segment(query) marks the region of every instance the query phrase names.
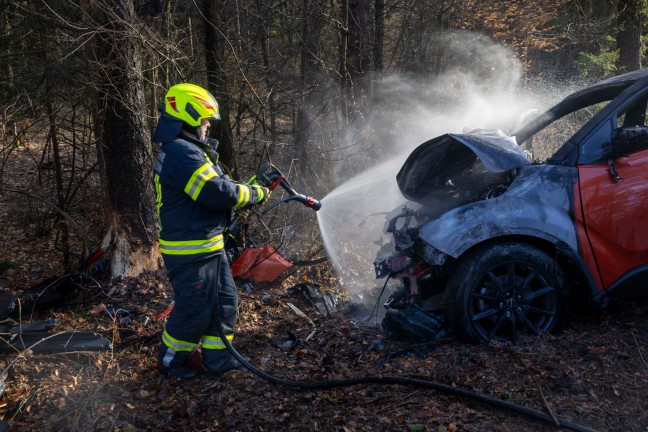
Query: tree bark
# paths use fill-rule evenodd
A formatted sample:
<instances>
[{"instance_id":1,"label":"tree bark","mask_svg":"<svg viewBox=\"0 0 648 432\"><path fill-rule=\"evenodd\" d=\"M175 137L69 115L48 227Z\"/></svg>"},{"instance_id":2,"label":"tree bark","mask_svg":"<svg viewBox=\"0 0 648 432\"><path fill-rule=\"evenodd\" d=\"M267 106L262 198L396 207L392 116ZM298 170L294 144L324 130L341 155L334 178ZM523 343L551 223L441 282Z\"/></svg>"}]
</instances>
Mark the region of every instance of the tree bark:
<instances>
[{"instance_id":1,"label":"tree bark","mask_svg":"<svg viewBox=\"0 0 648 432\"><path fill-rule=\"evenodd\" d=\"M322 0L302 0L302 18L299 87L299 97L296 101L296 115L294 128L295 132L294 136L295 144L300 162L299 166L304 167L310 166L309 147L309 131L311 123L309 108L309 97L315 76L318 54L318 46L316 42L319 40L322 26L321 11L324 7Z\"/></svg>"},{"instance_id":2,"label":"tree bark","mask_svg":"<svg viewBox=\"0 0 648 432\"><path fill-rule=\"evenodd\" d=\"M346 35L342 39L346 44L344 61L345 61L344 74L342 78L343 99L347 105L345 109L350 125L362 120L363 112L363 106L367 91L366 75L371 66L370 25L370 5L369 0L343 0L343 16L342 22L346 24Z\"/></svg>"},{"instance_id":3,"label":"tree bark","mask_svg":"<svg viewBox=\"0 0 648 432\"><path fill-rule=\"evenodd\" d=\"M40 42L44 55L43 64L44 66L43 73L45 93L45 105L48 121L50 141L52 145L52 152L53 158L56 190L57 206L62 212L66 212L66 204L65 193L63 185L63 169L60 156L60 146L58 138L58 128L52 100L52 88L54 84L50 68L51 63L49 58L47 46L47 36L42 22L39 29ZM60 230L61 228L61 246L63 254L63 265L66 269L71 270L69 232L67 222L65 219L61 219Z\"/></svg>"},{"instance_id":4,"label":"tree bark","mask_svg":"<svg viewBox=\"0 0 648 432\"><path fill-rule=\"evenodd\" d=\"M221 162L229 168L231 173L236 176L237 167L231 131L230 113L231 109L231 100L228 90L227 74L221 66L224 62L225 48L224 36L218 32L216 27L222 20L221 12L225 6L225 2L221 0L203 0L202 5L204 21L206 70L208 83L208 89L214 96L219 104L221 120L216 123L211 131L211 136L220 142L218 151Z\"/></svg>"},{"instance_id":5,"label":"tree bark","mask_svg":"<svg viewBox=\"0 0 648 432\"><path fill-rule=\"evenodd\" d=\"M375 18L373 54L374 70L382 73L384 66L384 46L385 26L384 21L385 15L385 0L375 0L375 5L374 16Z\"/></svg>"},{"instance_id":6,"label":"tree bark","mask_svg":"<svg viewBox=\"0 0 648 432\"><path fill-rule=\"evenodd\" d=\"M0 68L3 78L3 86L8 90L13 91L14 83L14 76L13 65L11 59L13 53L10 34L11 34L13 30L12 28L13 24L9 16L10 6L9 1L5 0L0 0L0 17L1 23L0 32L0 36L3 40L0 50L2 56L5 60L0 62Z\"/></svg>"},{"instance_id":7,"label":"tree bark","mask_svg":"<svg viewBox=\"0 0 648 432\"><path fill-rule=\"evenodd\" d=\"M641 68L641 33L642 29L641 20L641 11L637 0L618 0L618 25L621 30L617 34L617 46L619 50L619 56L616 67L619 73L633 71Z\"/></svg>"},{"instance_id":8,"label":"tree bark","mask_svg":"<svg viewBox=\"0 0 648 432\"><path fill-rule=\"evenodd\" d=\"M146 121L146 107L143 87L141 49L137 35L131 32L138 27L132 0L97 0L91 5L94 18L102 26L97 35L96 53L98 62L102 66L101 83L97 86L99 103L96 121L96 136L105 197L106 216L113 250L111 272L112 276L135 276L143 271L156 269L159 261L159 252L156 246L157 236L157 223L152 183L150 177L153 159L149 130Z\"/></svg>"},{"instance_id":9,"label":"tree bark","mask_svg":"<svg viewBox=\"0 0 648 432\"><path fill-rule=\"evenodd\" d=\"M347 65L348 51L349 27L349 0L340 0L341 4L339 21L340 25L340 39L338 52L339 74L340 76L341 106L342 115L348 124L350 113L350 104L349 100L351 97L351 82Z\"/></svg>"},{"instance_id":10,"label":"tree bark","mask_svg":"<svg viewBox=\"0 0 648 432\"><path fill-rule=\"evenodd\" d=\"M271 75L271 66L269 49L268 44L268 32L266 19L271 6L266 5L260 0L256 0L256 6L260 19L260 28L258 32L264 71L264 81L269 92L267 97L268 103L268 113L270 124L269 126L271 138L271 147L268 149L270 154L275 150L278 139L276 118L277 116L275 98L276 98L273 86L273 78Z\"/></svg>"}]
</instances>

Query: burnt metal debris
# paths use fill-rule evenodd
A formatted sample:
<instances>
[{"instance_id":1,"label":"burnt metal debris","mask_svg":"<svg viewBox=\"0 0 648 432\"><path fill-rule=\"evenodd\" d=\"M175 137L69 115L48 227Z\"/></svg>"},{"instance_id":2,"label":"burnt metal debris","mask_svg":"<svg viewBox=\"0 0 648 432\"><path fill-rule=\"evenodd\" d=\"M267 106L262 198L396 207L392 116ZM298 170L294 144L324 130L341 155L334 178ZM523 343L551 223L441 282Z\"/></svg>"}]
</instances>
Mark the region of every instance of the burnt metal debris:
<instances>
[{"instance_id":1,"label":"burnt metal debris","mask_svg":"<svg viewBox=\"0 0 648 432\"><path fill-rule=\"evenodd\" d=\"M87 279L90 266L97 263L104 255L106 251L98 249L90 254L73 273L49 278L34 285L24 290L19 295L7 290L0 294L0 351L13 352L27 350L38 353L70 352L108 350L113 346L106 337L94 332L48 332L60 325L59 320L55 319L36 321L28 321L36 314L49 308L63 306L73 295L77 293L81 283ZM118 310L112 313L120 315Z\"/></svg>"},{"instance_id":2,"label":"burnt metal debris","mask_svg":"<svg viewBox=\"0 0 648 432\"><path fill-rule=\"evenodd\" d=\"M421 307L413 303L411 303L400 309L388 309L388 310L382 322L382 327L386 336L414 342L436 341L445 337L447 333L445 313L441 312L434 312L426 311Z\"/></svg>"},{"instance_id":3,"label":"burnt metal debris","mask_svg":"<svg viewBox=\"0 0 648 432\"><path fill-rule=\"evenodd\" d=\"M47 279L27 289L21 295L14 295L10 292L0 293L0 340L0 351L11 352L22 351L28 349L36 353L45 353L106 350L111 348L111 342L103 336L93 332L67 332L51 333L47 331L55 328L61 323L55 319L36 321L23 321L35 313L51 307L63 305L70 296L76 292L83 276L79 271L69 275Z\"/></svg>"},{"instance_id":4,"label":"burnt metal debris","mask_svg":"<svg viewBox=\"0 0 648 432\"><path fill-rule=\"evenodd\" d=\"M8 318L0 322L0 351L11 352L22 351L28 349L35 353L51 353L107 350L111 348L111 342L103 336L94 332L48 332L60 325L60 321L55 319L27 322L17 322Z\"/></svg>"},{"instance_id":5,"label":"burnt metal debris","mask_svg":"<svg viewBox=\"0 0 648 432\"><path fill-rule=\"evenodd\" d=\"M336 296L329 293L322 292L318 286L305 283L304 283L293 286L289 291L289 295L296 295L301 294L312 304L316 311L320 314L328 315L336 311L338 300Z\"/></svg>"},{"instance_id":6,"label":"burnt metal debris","mask_svg":"<svg viewBox=\"0 0 648 432\"><path fill-rule=\"evenodd\" d=\"M77 290L78 284L82 279L82 275L77 273L58 277L50 278L24 290L23 294L15 295L8 290L0 294L0 320L10 317L18 318L28 316L37 311L59 304L66 298Z\"/></svg>"},{"instance_id":7,"label":"burnt metal debris","mask_svg":"<svg viewBox=\"0 0 648 432\"><path fill-rule=\"evenodd\" d=\"M35 353L55 353L68 352L91 351L102 351L111 349L112 345L110 341L105 337L95 332L63 332L59 333L39 332L26 332L21 334L13 334L6 340L0 339L0 351L10 352L21 351L28 349Z\"/></svg>"}]
</instances>

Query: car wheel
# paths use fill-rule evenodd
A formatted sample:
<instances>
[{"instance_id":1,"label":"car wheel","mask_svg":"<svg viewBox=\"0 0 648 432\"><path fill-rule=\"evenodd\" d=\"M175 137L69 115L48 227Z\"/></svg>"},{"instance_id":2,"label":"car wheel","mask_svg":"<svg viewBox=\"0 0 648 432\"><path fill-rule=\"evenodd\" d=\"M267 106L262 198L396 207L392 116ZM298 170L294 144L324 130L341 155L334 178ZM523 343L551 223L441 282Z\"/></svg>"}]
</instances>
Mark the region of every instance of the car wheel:
<instances>
[{"instance_id":1,"label":"car wheel","mask_svg":"<svg viewBox=\"0 0 648 432\"><path fill-rule=\"evenodd\" d=\"M473 342L506 341L515 342L519 333L539 334L560 330L565 323L569 306L569 291L564 281L561 269L551 257L541 250L533 246L521 243L503 243L491 245L475 250L461 260L446 287L447 311L449 323L460 338Z\"/></svg>"}]
</instances>

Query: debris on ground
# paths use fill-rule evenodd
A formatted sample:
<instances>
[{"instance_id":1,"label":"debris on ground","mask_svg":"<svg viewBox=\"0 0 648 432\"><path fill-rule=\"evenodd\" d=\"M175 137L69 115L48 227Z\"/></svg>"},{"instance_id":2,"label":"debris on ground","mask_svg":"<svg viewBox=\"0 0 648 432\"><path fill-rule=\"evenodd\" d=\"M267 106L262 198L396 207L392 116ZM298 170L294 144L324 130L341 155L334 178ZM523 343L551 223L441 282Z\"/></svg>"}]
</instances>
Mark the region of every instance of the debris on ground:
<instances>
[{"instance_id":1,"label":"debris on ground","mask_svg":"<svg viewBox=\"0 0 648 432\"><path fill-rule=\"evenodd\" d=\"M111 342L106 337L94 332L63 332L59 333L39 332L28 332L20 334L12 334L8 340L0 340L0 351L12 352L21 351L29 349L32 353L54 353L67 352L90 351L103 351L111 349Z\"/></svg>"},{"instance_id":2,"label":"debris on ground","mask_svg":"<svg viewBox=\"0 0 648 432\"><path fill-rule=\"evenodd\" d=\"M270 383L245 370L231 372L218 379L186 381L160 376L155 367L164 320L157 321L153 318L167 307L172 290L163 272L155 272L130 280L122 280L124 296L107 298L104 290L81 289L78 304L65 310L42 310L37 317L42 321L61 320L55 330L111 335L112 350L56 355L37 352L1 353L0 369L8 372L0 407L0 417L10 423L13 430L48 430L93 430L101 432L120 430L241 430L449 430L460 432L479 430L520 431L551 431L555 428L466 399L408 386L361 385L347 388L299 391ZM648 384L648 372L640 360L648 355L647 302L625 303L598 316L575 316L570 327L560 335L520 340L513 353L510 347L491 345L467 345L448 337L430 343L407 342L403 337L387 338L379 327L359 325L338 312L319 313L311 299L304 294L303 275L296 275L281 285L272 285L260 292L240 290L238 334L232 344L250 363L277 377L305 381L330 380L371 375L419 377L474 391L540 410L548 405L561 417L597 430L643 432L648 424L644 390ZM317 291L343 297L344 293L332 284L307 283ZM305 319L286 305L286 286L299 287L289 301L309 319ZM11 322L7 322L4 331L16 331ZM402 313L416 316L420 312L413 309ZM307 279L318 280L314 268ZM135 311L130 322L120 320ZM34 324L35 330L47 324Z\"/></svg>"},{"instance_id":3,"label":"debris on ground","mask_svg":"<svg viewBox=\"0 0 648 432\"><path fill-rule=\"evenodd\" d=\"M274 344L278 347L283 351L289 351L293 349L299 342L299 337L289 330L287 333L288 337L279 339L274 341Z\"/></svg>"},{"instance_id":4,"label":"debris on ground","mask_svg":"<svg viewBox=\"0 0 648 432\"><path fill-rule=\"evenodd\" d=\"M430 312L413 303L410 303L399 309L389 309L386 314L382 322L382 326L385 333L388 337L397 338L401 338L408 341L418 342L435 341L446 337L447 333L445 316L445 312Z\"/></svg>"},{"instance_id":5,"label":"debris on ground","mask_svg":"<svg viewBox=\"0 0 648 432\"><path fill-rule=\"evenodd\" d=\"M236 260L232 264L232 276L244 279L251 279L257 282L271 282L276 280L278 276L293 265L292 263L287 260L271 246L266 246L262 248L246 248Z\"/></svg>"},{"instance_id":6,"label":"debris on ground","mask_svg":"<svg viewBox=\"0 0 648 432\"><path fill-rule=\"evenodd\" d=\"M105 256L105 250L98 248L92 252L81 262L75 271L67 274L51 277L27 288L18 293L14 293L7 289L0 293L0 321L9 317L22 320L37 312L53 306L61 306L69 298L78 293L78 289L82 283L88 280L90 270L93 266L98 267Z\"/></svg>"},{"instance_id":7,"label":"debris on ground","mask_svg":"<svg viewBox=\"0 0 648 432\"><path fill-rule=\"evenodd\" d=\"M29 322L17 322L8 318L0 322L0 334L4 335L11 334L16 334L26 332L44 331L55 328L60 325L60 319L53 319Z\"/></svg>"},{"instance_id":8,"label":"debris on ground","mask_svg":"<svg viewBox=\"0 0 648 432\"><path fill-rule=\"evenodd\" d=\"M75 273L70 275L61 276L47 279L39 283L24 290L21 294L15 295L11 291L6 291L0 294L0 320L8 317L29 316L38 310L46 308L56 304L60 304L65 298L73 294L77 289L82 278L80 274Z\"/></svg>"},{"instance_id":9,"label":"debris on ground","mask_svg":"<svg viewBox=\"0 0 648 432\"><path fill-rule=\"evenodd\" d=\"M306 283L301 283L289 289L289 296L300 295L305 297L312 305L319 314L327 315L336 312L338 300L334 294L324 292L317 286Z\"/></svg>"}]
</instances>

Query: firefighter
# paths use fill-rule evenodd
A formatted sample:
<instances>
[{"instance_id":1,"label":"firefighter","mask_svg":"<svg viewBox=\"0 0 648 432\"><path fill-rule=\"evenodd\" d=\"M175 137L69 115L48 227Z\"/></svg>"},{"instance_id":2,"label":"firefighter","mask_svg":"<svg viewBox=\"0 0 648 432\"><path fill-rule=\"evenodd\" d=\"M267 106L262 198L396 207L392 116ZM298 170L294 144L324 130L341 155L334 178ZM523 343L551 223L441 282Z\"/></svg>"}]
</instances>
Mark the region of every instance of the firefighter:
<instances>
[{"instance_id":1,"label":"firefighter","mask_svg":"<svg viewBox=\"0 0 648 432\"><path fill-rule=\"evenodd\" d=\"M184 83L172 86L167 92L153 139L154 143L162 143L153 171L157 207L160 220L160 248L168 276L173 288L175 304L166 324L160 345L158 368L161 373L182 378L193 378L198 374L187 362L200 343L203 368L209 375L219 375L240 366L226 348L218 333L216 318L218 314L228 340L233 341L238 309L238 296L224 249L223 232L228 225L232 210L264 203L269 196L269 190L265 187L234 182L226 175L218 164L213 140L206 138L211 121L220 119L217 101L208 91L196 85ZM221 309L215 306L217 292Z\"/></svg>"}]
</instances>

